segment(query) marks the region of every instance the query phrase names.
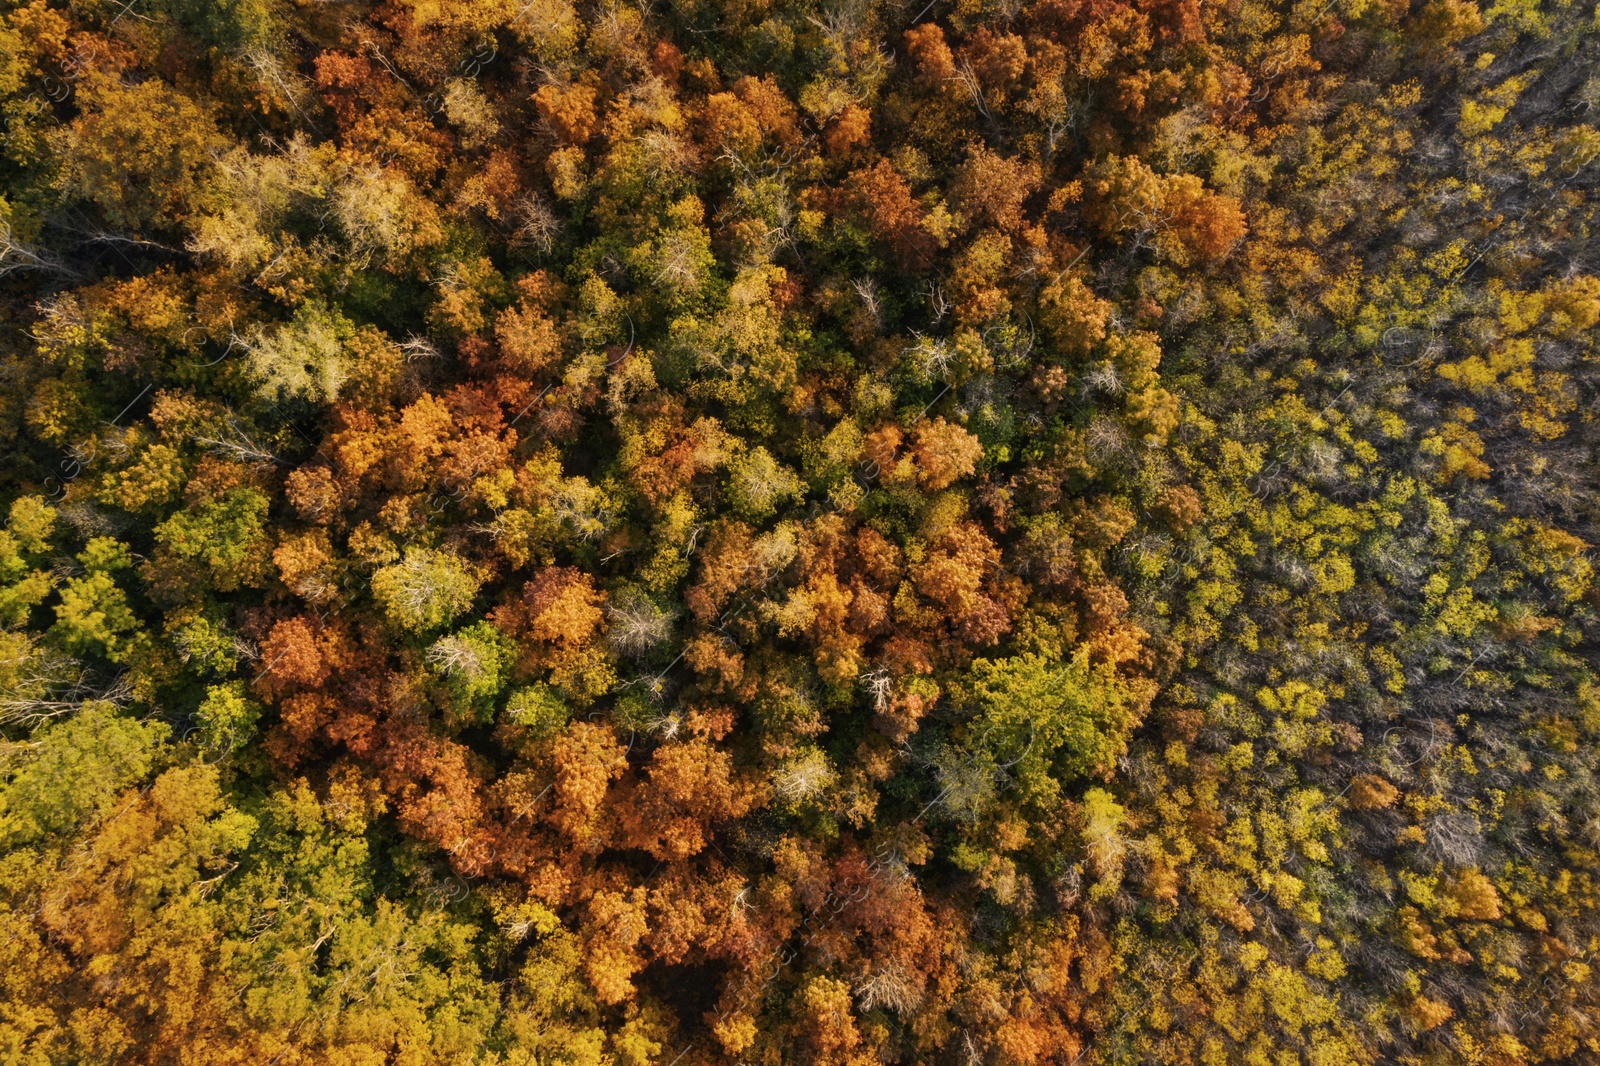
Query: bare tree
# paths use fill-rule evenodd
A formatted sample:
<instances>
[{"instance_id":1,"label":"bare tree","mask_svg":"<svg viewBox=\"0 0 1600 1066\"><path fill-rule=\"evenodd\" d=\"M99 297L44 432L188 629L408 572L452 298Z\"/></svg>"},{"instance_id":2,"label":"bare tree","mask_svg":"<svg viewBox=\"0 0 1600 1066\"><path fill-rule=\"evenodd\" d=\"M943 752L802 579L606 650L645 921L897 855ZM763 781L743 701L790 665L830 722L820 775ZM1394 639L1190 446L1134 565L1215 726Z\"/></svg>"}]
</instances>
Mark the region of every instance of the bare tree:
<instances>
[{"instance_id":1,"label":"bare tree","mask_svg":"<svg viewBox=\"0 0 1600 1066\"><path fill-rule=\"evenodd\" d=\"M23 665L21 675L8 692L0 696L0 725L31 725L76 712L88 703L104 702L122 706L132 698L131 684L121 674L107 682L73 658L46 654L29 655Z\"/></svg>"}]
</instances>

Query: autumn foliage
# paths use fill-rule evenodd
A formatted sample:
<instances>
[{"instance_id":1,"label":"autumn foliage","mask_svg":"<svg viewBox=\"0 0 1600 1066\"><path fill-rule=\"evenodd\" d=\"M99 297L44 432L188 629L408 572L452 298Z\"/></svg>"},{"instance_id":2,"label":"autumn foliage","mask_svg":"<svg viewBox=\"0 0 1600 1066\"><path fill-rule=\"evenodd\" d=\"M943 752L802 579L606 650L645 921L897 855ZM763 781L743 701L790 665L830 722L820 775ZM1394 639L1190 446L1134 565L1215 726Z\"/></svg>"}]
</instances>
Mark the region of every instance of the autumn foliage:
<instances>
[{"instance_id":1,"label":"autumn foliage","mask_svg":"<svg viewBox=\"0 0 1600 1066\"><path fill-rule=\"evenodd\" d=\"M22 1066L467 1066L1090 1066L1600 1063L1600 595L1592 555L1600 537L1599 33L1592 3L1474 1L1016 0L617 3L612 0L2 0L0 14L0 896L0 1060Z\"/></svg>"}]
</instances>

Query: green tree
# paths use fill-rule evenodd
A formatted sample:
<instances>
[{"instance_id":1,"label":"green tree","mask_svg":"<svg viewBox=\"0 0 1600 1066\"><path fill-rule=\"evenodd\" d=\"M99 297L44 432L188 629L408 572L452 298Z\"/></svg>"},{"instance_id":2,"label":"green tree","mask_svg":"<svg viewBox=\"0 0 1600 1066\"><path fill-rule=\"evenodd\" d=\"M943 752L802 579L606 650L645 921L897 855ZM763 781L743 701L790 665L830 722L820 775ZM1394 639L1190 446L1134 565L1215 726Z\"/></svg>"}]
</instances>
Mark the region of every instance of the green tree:
<instances>
[{"instance_id":1,"label":"green tree","mask_svg":"<svg viewBox=\"0 0 1600 1066\"><path fill-rule=\"evenodd\" d=\"M1056 802L1062 785L1088 776L1107 778L1114 772L1117 760L1127 752L1129 734L1142 717L1145 707L1135 692L1107 664L1092 665L1086 647L1065 663L1033 654L999 660L980 659L973 664L969 682L974 703L981 711L968 726L971 751L988 753L996 762L1014 764L1020 791L1030 801L1044 806Z\"/></svg>"},{"instance_id":2,"label":"green tree","mask_svg":"<svg viewBox=\"0 0 1600 1066\"><path fill-rule=\"evenodd\" d=\"M374 597L392 622L403 629L415 632L424 632L444 625L470 608L482 582L479 571L448 550L407 548L401 561L380 569L373 575L372 586Z\"/></svg>"}]
</instances>

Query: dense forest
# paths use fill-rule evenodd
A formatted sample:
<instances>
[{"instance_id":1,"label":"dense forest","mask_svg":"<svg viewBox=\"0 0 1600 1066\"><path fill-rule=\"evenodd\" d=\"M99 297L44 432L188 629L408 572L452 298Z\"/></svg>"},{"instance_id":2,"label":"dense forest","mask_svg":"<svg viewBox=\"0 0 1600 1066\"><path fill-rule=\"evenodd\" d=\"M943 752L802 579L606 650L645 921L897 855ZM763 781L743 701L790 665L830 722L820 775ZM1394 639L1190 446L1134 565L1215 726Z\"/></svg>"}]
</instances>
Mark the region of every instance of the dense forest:
<instances>
[{"instance_id":1,"label":"dense forest","mask_svg":"<svg viewBox=\"0 0 1600 1066\"><path fill-rule=\"evenodd\" d=\"M1600 1063L1600 377L1600 14L1577 0L0 0L0 1062L16 1065L1151 1066Z\"/></svg>"}]
</instances>

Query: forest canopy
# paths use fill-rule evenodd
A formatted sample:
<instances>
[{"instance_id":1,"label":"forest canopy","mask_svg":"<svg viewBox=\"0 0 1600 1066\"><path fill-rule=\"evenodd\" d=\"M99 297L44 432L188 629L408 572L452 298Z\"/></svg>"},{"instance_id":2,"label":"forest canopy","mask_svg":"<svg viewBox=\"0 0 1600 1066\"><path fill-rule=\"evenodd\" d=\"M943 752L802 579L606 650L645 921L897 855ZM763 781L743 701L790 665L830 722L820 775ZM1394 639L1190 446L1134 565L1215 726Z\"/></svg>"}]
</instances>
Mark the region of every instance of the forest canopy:
<instances>
[{"instance_id":1,"label":"forest canopy","mask_svg":"<svg viewBox=\"0 0 1600 1066\"><path fill-rule=\"evenodd\" d=\"M0 0L0 1060L18 1066L1092 1066L1421 1066L1600 1062L1600 256L1600 12L1582 0Z\"/></svg>"}]
</instances>

